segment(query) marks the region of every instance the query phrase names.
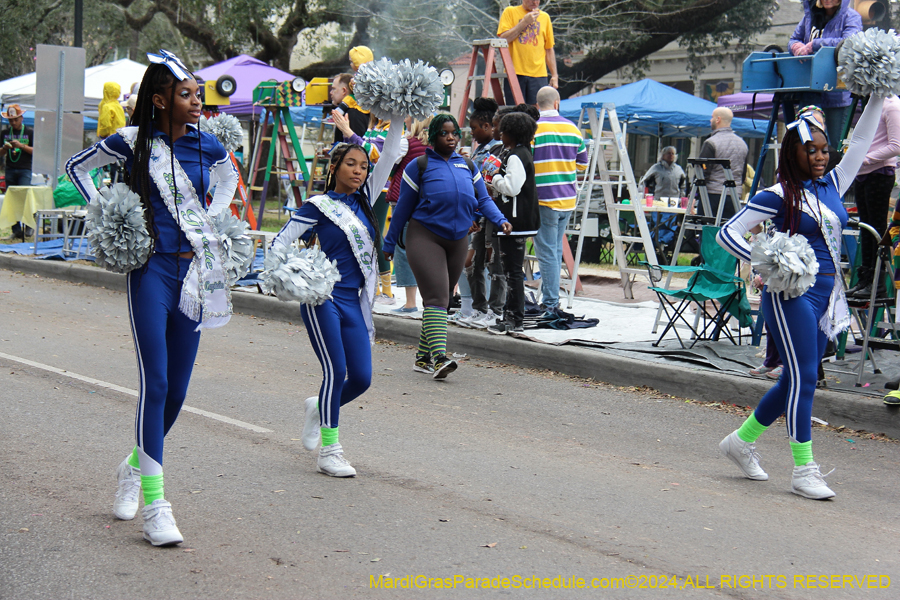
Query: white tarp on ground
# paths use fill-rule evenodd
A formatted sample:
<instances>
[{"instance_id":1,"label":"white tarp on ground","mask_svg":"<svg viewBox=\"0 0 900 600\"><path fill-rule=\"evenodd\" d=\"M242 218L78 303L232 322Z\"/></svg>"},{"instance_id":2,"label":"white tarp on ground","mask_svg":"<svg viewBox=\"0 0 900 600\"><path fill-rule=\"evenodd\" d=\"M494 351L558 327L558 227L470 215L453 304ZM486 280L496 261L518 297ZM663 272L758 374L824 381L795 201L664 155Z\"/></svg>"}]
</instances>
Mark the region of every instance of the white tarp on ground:
<instances>
[{"instance_id":1,"label":"white tarp on ground","mask_svg":"<svg viewBox=\"0 0 900 600\"><path fill-rule=\"evenodd\" d=\"M566 312L573 314L577 317L596 318L601 321L596 327L558 331L551 329L526 329L524 335L537 341L553 344L561 344L573 340L581 340L598 343L629 342L640 342L655 341L659 335L651 333L656 318L658 303L651 301L628 304L576 297L572 309L562 308ZM404 291L394 286L395 305L374 304L374 313L421 320L423 302L421 296L417 295L418 312L413 313L399 314L391 311L403 305Z\"/></svg>"},{"instance_id":2,"label":"white tarp on ground","mask_svg":"<svg viewBox=\"0 0 900 600\"><path fill-rule=\"evenodd\" d=\"M129 93L132 85L141 81L147 66L126 58L85 69L85 102L84 113L96 118L99 103L103 96L103 85L110 81L120 84L122 91L121 99ZM4 107L10 104L19 104L23 110L33 110L35 106L36 82L36 73L32 72L0 82L0 102Z\"/></svg>"}]
</instances>

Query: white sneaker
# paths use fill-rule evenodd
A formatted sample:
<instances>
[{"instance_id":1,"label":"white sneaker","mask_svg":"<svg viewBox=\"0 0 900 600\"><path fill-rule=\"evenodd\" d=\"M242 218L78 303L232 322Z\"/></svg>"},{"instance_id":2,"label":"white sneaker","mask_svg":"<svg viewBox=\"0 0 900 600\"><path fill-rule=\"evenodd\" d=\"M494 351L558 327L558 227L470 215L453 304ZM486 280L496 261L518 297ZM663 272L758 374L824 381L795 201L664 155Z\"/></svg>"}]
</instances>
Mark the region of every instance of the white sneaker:
<instances>
[{"instance_id":1,"label":"white sneaker","mask_svg":"<svg viewBox=\"0 0 900 600\"><path fill-rule=\"evenodd\" d=\"M496 324L499 318L495 313L489 309L484 315L483 317L473 322L473 327L480 329L486 329Z\"/></svg>"},{"instance_id":2,"label":"white sneaker","mask_svg":"<svg viewBox=\"0 0 900 600\"><path fill-rule=\"evenodd\" d=\"M318 397L314 396L305 399L305 420L301 438L303 446L306 450L315 450L319 443L320 439L320 418L318 406Z\"/></svg>"},{"instance_id":3,"label":"white sneaker","mask_svg":"<svg viewBox=\"0 0 900 600\"><path fill-rule=\"evenodd\" d=\"M474 323L482 318L486 315L480 311L474 310L471 314L464 316L459 317L456 321L456 325L466 328L473 328L475 327Z\"/></svg>"},{"instance_id":4,"label":"white sneaker","mask_svg":"<svg viewBox=\"0 0 900 600\"><path fill-rule=\"evenodd\" d=\"M378 304L387 305L391 305L395 304L395 299L386 295L382 293L383 294L377 294L374 301Z\"/></svg>"},{"instance_id":5,"label":"white sneaker","mask_svg":"<svg viewBox=\"0 0 900 600\"><path fill-rule=\"evenodd\" d=\"M118 467L116 471L117 486L117 490L113 508L114 515L119 519L124 520L132 520L136 515L139 504L139 497L141 490L141 474L140 469L135 469L128 464L127 457Z\"/></svg>"},{"instance_id":6,"label":"white sneaker","mask_svg":"<svg viewBox=\"0 0 900 600\"><path fill-rule=\"evenodd\" d=\"M171 504L163 499L158 499L142 509L142 515L144 520L143 529L143 537L155 546L162 546L183 543L183 538L177 527L171 508Z\"/></svg>"},{"instance_id":7,"label":"white sneaker","mask_svg":"<svg viewBox=\"0 0 900 600\"><path fill-rule=\"evenodd\" d=\"M816 463L811 461L805 465L794 467L792 479L792 492L809 499L824 500L832 498L836 495L825 483L824 478L830 473L823 475L819 467Z\"/></svg>"},{"instance_id":8,"label":"white sneaker","mask_svg":"<svg viewBox=\"0 0 900 600\"><path fill-rule=\"evenodd\" d=\"M735 430L720 442L719 447L723 454L730 459L737 465L747 478L754 480L763 481L768 480L768 475L759 465L759 461L760 455L756 452L755 444L745 442L739 438Z\"/></svg>"},{"instance_id":9,"label":"white sneaker","mask_svg":"<svg viewBox=\"0 0 900 600\"><path fill-rule=\"evenodd\" d=\"M333 477L352 477L356 476L356 471L344 457L342 447L340 443L336 443L328 446L320 447L317 463L317 471Z\"/></svg>"}]
</instances>

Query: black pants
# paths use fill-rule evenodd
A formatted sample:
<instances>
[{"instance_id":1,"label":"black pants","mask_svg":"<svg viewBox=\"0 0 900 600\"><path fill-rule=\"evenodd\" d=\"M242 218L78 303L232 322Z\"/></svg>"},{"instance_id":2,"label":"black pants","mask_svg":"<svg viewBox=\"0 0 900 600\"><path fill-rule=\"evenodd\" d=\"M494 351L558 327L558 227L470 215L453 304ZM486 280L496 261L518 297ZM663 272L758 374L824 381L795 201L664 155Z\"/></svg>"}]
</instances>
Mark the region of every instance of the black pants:
<instances>
[{"instance_id":1,"label":"black pants","mask_svg":"<svg viewBox=\"0 0 900 600\"><path fill-rule=\"evenodd\" d=\"M859 220L869 225L877 231L881 237L886 232L889 207L890 195L894 182L894 176L877 173L868 174L862 181L857 180L855 184L855 196ZM857 271L859 281L867 286L874 279L878 248L878 241L869 232L860 231L861 251L861 263Z\"/></svg>"},{"instance_id":2,"label":"black pants","mask_svg":"<svg viewBox=\"0 0 900 600\"><path fill-rule=\"evenodd\" d=\"M499 251L492 245L491 261L487 262L491 278L490 297L486 297L486 285L484 273L486 262L486 249L485 242L496 243L496 226L486 219L482 219L482 226L480 231L472 235L472 245L475 251L472 268L466 270L469 285L474 309L486 313L489 309L496 314L502 314L506 299L506 280Z\"/></svg>"},{"instance_id":3,"label":"black pants","mask_svg":"<svg viewBox=\"0 0 900 600\"><path fill-rule=\"evenodd\" d=\"M549 84L549 77L538 77L518 76L517 79L525 104L536 105L536 97L538 90ZM513 97L512 89L507 80L504 80L504 91L507 105L515 105L516 103Z\"/></svg>"},{"instance_id":4,"label":"black pants","mask_svg":"<svg viewBox=\"0 0 900 600\"><path fill-rule=\"evenodd\" d=\"M526 237L513 237L503 235L496 238L507 282L507 295L503 317L506 322L518 327L524 324L524 307L525 303L523 263L524 264Z\"/></svg>"}]
</instances>

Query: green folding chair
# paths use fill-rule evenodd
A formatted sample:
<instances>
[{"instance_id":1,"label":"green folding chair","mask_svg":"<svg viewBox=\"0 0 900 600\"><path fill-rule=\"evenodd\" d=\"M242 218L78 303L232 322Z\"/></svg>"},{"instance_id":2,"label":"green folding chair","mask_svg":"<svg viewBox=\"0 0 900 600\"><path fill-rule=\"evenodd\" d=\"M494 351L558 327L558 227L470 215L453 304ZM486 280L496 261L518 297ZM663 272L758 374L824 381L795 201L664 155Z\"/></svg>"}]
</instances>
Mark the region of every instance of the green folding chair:
<instances>
[{"instance_id":1,"label":"green folding chair","mask_svg":"<svg viewBox=\"0 0 900 600\"><path fill-rule=\"evenodd\" d=\"M676 325L684 325L691 331L691 349L698 341L718 341L723 333L733 344L740 345L742 338L741 329L736 335L726 326L730 315L736 318L741 328L753 326L753 319L743 280L734 275L737 268L737 259L720 247L715 239L720 227L705 226L702 231L701 252L704 262L698 266L658 266L648 265L652 281L659 281L666 272L692 274L685 288L679 289L668 289L661 287L650 287L657 295L668 321L661 335L653 345L658 346L669 332L674 332L682 347L687 347ZM695 307L695 314L689 317L685 314L690 307Z\"/></svg>"}]
</instances>

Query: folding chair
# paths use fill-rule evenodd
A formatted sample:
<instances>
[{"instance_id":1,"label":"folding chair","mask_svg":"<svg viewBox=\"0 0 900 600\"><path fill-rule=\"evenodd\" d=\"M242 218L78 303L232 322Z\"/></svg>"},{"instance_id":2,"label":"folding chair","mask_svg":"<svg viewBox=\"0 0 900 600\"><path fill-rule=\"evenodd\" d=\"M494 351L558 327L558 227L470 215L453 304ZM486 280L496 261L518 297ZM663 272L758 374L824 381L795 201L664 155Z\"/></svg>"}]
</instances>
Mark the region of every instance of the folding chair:
<instances>
[{"instance_id":1,"label":"folding chair","mask_svg":"<svg viewBox=\"0 0 900 600\"><path fill-rule=\"evenodd\" d=\"M651 281L661 281L663 272L684 273L693 273L684 289L668 289L661 287L650 287L657 295L668 321L660 337L653 345L658 346L669 331L674 332L683 349L686 345L675 325L685 326L690 330L692 339L691 348L699 341L718 341L722 332L734 345L740 345L742 332L738 329L737 339L727 326L730 316L735 316L741 328L752 327L753 322L743 280L735 276L738 261L717 244L716 237L720 227L707 226L703 228L701 250L704 262L698 266L649 266ZM686 311L693 306L696 312L691 318L686 317Z\"/></svg>"}]
</instances>

